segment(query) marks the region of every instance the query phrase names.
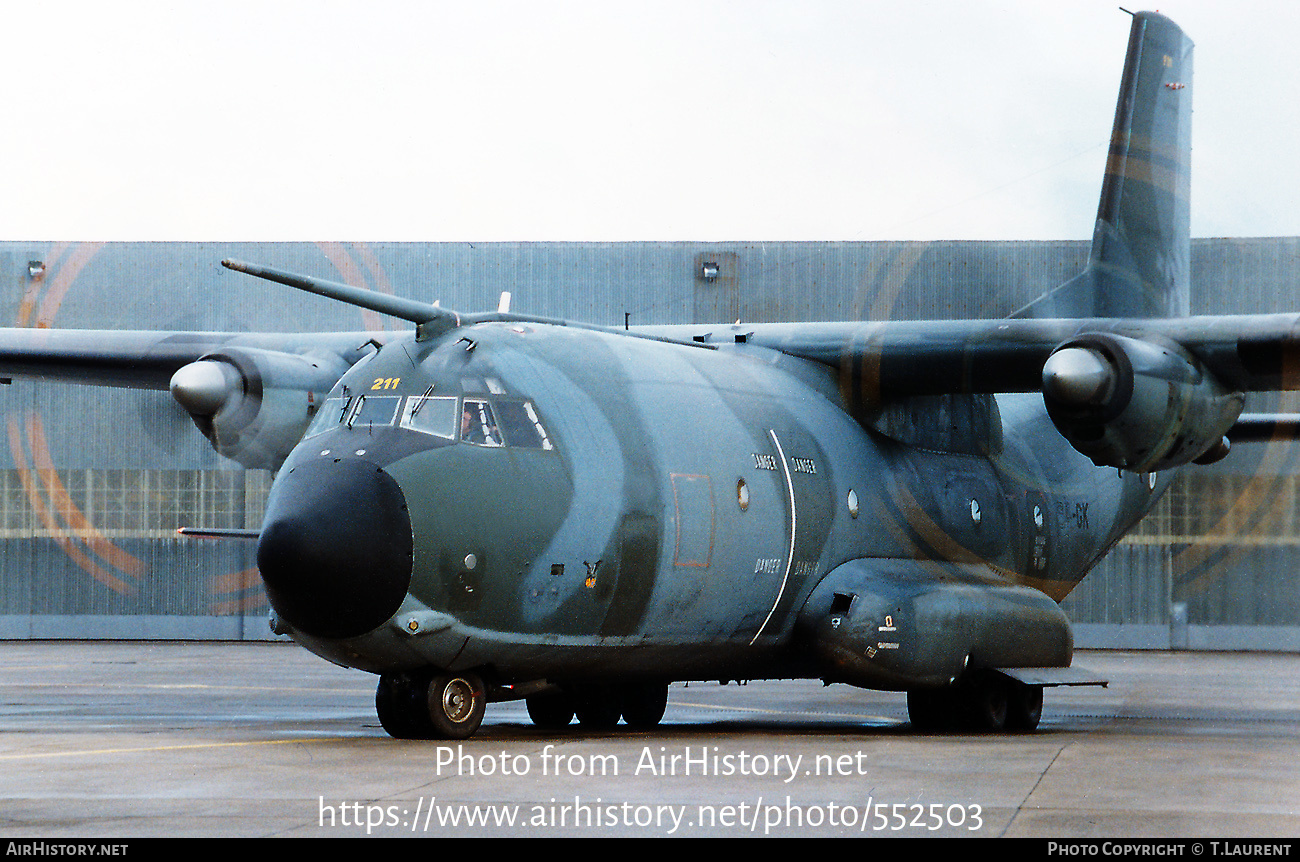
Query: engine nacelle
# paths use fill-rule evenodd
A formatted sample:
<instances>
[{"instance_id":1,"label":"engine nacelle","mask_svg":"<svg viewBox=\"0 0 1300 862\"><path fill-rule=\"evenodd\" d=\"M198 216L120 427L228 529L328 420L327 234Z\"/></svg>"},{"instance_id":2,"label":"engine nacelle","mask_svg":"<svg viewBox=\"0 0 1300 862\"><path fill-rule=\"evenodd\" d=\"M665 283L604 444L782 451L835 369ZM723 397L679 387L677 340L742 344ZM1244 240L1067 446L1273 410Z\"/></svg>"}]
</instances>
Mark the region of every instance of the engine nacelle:
<instances>
[{"instance_id":1,"label":"engine nacelle","mask_svg":"<svg viewBox=\"0 0 1300 862\"><path fill-rule=\"evenodd\" d=\"M218 453L250 468L277 469L300 439L322 399L348 367L338 357L316 357L247 348L229 348L206 355L176 371L170 383L171 391Z\"/></svg>"},{"instance_id":2,"label":"engine nacelle","mask_svg":"<svg viewBox=\"0 0 1300 862\"><path fill-rule=\"evenodd\" d=\"M1052 422L1073 447L1096 463L1136 472L1154 472L1194 462L1207 463L1226 455L1228 445L1225 435L1240 414L1244 404L1243 393L1227 390L1193 357L1179 347L1106 333L1083 334L1060 345L1043 365L1043 396Z\"/></svg>"}]
</instances>

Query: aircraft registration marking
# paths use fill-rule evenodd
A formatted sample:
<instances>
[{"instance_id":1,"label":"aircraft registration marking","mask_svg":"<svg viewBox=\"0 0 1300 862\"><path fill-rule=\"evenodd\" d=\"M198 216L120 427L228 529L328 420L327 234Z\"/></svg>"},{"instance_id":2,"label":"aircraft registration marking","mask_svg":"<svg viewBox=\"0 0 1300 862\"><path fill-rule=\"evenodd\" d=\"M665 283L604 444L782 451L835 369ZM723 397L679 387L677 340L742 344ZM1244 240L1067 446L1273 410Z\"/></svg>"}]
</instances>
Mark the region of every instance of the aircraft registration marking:
<instances>
[{"instance_id":1,"label":"aircraft registration marking","mask_svg":"<svg viewBox=\"0 0 1300 862\"><path fill-rule=\"evenodd\" d=\"M1073 510L1070 510L1068 502L1058 501L1057 506L1058 517L1068 526L1071 522L1076 529L1087 529L1089 525L1088 510L1089 504L1085 502L1075 503Z\"/></svg>"},{"instance_id":2,"label":"aircraft registration marking","mask_svg":"<svg viewBox=\"0 0 1300 862\"><path fill-rule=\"evenodd\" d=\"M396 389L400 382L400 377L392 378L375 378L370 390L377 390Z\"/></svg>"},{"instance_id":3,"label":"aircraft registration marking","mask_svg":"<svg viewBox=\"0 0 1300 862\"><path fill-rule=\"evenodd\" d=\"M777 460L773 455L765 453L752 453L754 460L754 467L757 469L776 471L778 468Z\"/></svg>"}]
</instances>

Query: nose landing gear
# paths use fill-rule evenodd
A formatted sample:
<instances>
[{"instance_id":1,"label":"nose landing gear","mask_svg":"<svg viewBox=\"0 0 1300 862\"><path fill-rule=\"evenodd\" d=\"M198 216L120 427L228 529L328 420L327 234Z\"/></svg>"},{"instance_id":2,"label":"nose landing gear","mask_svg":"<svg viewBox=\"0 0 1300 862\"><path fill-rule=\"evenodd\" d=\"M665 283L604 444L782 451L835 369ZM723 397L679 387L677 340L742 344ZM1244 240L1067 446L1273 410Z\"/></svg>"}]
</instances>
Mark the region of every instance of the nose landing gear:
<instances>
[{"instance_id":1,"label":"nose landing gear","mask_svg":"<svg viewBox=\"0 0 1300 862\"><path fill-rule=\"evenodd\" d=\"M382 726L391 737L402 739L466 739L477 731L484 716L487 697L482 679L471 672L445 673L417 671L381 675L376 692L376 709Z\"/></svg>"}]
</instances>

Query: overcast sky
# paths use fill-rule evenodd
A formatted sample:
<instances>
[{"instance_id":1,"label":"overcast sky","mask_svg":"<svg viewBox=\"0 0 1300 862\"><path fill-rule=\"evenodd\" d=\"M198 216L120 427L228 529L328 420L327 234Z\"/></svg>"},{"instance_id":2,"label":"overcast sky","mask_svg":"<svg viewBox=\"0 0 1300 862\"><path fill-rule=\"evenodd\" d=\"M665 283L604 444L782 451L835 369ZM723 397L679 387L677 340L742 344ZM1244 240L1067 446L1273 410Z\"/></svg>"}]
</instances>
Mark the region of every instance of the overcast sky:
<instances>
[{"instance_id":1,"label":"overcast sky","mask_svg":"<svg viewBox=\"0 0 1300 862\"><path fill-rule=\"evenodd\" d=\"M40 3L7 6L0 68L9 120L0 144L0 240L707 240L1082 239L1090 237L1129 24L1115 2L840 2L544 2L417 2L410 0ZM1300 4L1173 0L1159 5L1197 42L1192 196L1193 236L1300 235Z\"/></svg>"}]
</instances>

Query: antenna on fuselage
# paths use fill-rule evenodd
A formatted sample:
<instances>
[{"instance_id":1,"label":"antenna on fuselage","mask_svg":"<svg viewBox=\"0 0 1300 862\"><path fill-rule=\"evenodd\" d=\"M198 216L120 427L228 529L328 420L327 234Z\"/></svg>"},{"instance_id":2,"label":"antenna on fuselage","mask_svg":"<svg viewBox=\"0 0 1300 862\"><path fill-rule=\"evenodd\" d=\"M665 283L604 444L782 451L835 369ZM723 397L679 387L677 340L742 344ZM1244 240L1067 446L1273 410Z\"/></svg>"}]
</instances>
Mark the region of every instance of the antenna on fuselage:
<instances>
[{"instance_id":1,"label":"antenna on fuselage","mask_svg":"<svg viewBox=\"0 0 1300 862\"><path fill-rule=\"evenodd\" d=\"M366 309L389 315L415 323L422 334L430 334L455 328L461 324L460 314L431 304L395 296L324 279L320 279L226 258L221 264L226 268Z\"/></svg>"}]
</instances>

